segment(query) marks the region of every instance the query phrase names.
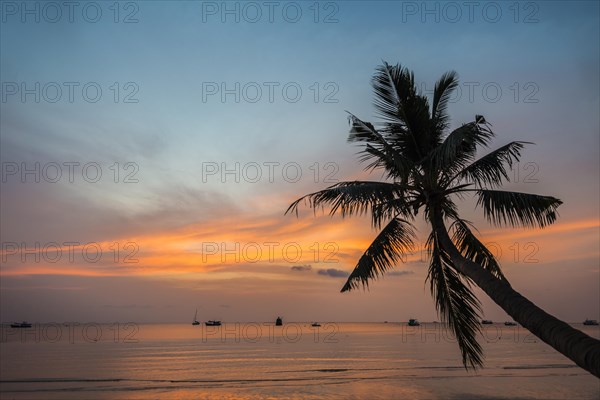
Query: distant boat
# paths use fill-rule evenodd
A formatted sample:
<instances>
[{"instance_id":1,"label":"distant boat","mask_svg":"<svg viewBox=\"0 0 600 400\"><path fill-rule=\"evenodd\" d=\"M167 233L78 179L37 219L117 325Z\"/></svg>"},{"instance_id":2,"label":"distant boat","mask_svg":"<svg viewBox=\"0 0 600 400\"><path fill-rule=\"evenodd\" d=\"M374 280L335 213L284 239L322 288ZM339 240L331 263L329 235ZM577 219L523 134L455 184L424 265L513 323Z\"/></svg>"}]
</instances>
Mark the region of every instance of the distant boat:
<instances>
[{"instance_id":1,"label":"distant boat","mask_svg":"<svg viewBox=\"0 0 600 400\"><path fill-rule=\"evenodd\" d=\"M481 323L486 325L489 324L493 324L493 321L489 320L482 320L482 322Z\"/></svg>"},{"instance_id":2,"label":"distant boat","mask_svg":"<svg viewBox=\"0 0 600 400\"><path fill-rule=\"evenodd\" d=\"M511 321L507 321L503 323L505 324L503 325L508 326L517 326L517 323Z\"/></svg>"},{"instance_id":3,"label":"distant boat","mask_svg":"<svg viewBox=\"0 0 600 400\"><path fill-rule=\"evenodd\" d=\"M25 321L24 321L20 323L13 323L10 325L12 329L13 328L31 328L32 326L32 324Z\"/></svg>"},{"instance_id":4,"label":"distant boat","mask_svg":"<svg viewBox=\"0 0 600 400\"><path fill-rule=\"evenodd\" d=\"M207 326L221 326L221 321L215 320L208 320L210 321L206 321L205 324Z\"/></svg>"},{"instance_id":5,"label":"distant boat","mask_svg":"<svg viewBox=\"0 0 600 400\"><path fill-rule=\"evenodd\" d=\"M314 323L312 323L311 326L314 327L319 327L322 325L316 322Z\"/></svg>"},{"instance_id":6,"label":"distant boat","mask_svg":"<svg viewBox=\"0 0 600 400\"><path fill-rule=\"evenodd\" d=\"M420 324L418 320L416 319L409 319L408 324L408 326L420 326Z\"/></svg>"},{"instance_id":7,"label":"distant boat","mask_svg":"<svg viewBox=\"0 0 600 400\"><path fill-rule=\"evenodd\" d=\"M196 326L201 324L200 323L197 319L197 308L195 314L192 324L192 325Z\"/></svg>"},{"instance_id":8,"label":"distant boat","mask_svg":"<svg viewBox=\"0 0 600 400\"><path fill-rule=\"evenodd\" d=\"M595 326L599 325L599 322L597 320L593 320L587 319L583 322L583 325Z\"/></svg>"},{"instance_id":9,"label":"distant boat","mask_svg":"<svg viewBox=\"0 0 600 400\"><path fill-rule=\"evenodd\" d=\"M278 326L282 326L283 324L282 319L281 317L277 317L275 325Z\"/></svg>"}]
</instances>

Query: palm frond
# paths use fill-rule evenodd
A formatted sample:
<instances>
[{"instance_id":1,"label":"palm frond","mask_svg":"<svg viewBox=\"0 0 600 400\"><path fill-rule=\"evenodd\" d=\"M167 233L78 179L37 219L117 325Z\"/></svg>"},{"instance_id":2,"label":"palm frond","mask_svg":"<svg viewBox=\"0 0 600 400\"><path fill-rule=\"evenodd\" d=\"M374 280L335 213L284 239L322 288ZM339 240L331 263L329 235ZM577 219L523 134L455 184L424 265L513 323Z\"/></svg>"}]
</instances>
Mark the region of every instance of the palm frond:
<instances>
[{"instance_id":1,"label":"palm frond","mask_svg":"<svg viewBox=\"0 0 600 400\"><path fill-rule=\"evenodd\" d=\"M391 66L386 63L377 68L372 80L375 97L374 104L379 115L384 120L382 132L389 138L391 143L410 160L419 161L431 145L429 104L426 96L419 95L413 73L399 65Z\"/></svg>"},{"instance_id":2,"label":"palm frond","mask_svg":"<svg viewBox=\"0 0 600 400\"><path fill-rule=\"evenodd\" d=\"M385 182L365 181L353 181L349 182L341 182L331 186L324 190L312 193L302 197L293 202L288 208L284 214L295 212L297 216L299 205L303 202L311 208L315 209L326 205L331 207L329 214L333 215L339 212L342 217L350 217L354 215L360 216L368 213L371 208L377 204L386 203L403 198L404 188L397 184ZM401 209L401 205L398 200L396 203L397 208L395 214L401 213L410 214L410 210L408 204L404 205L405 210ZM381 224L381 220L374 220L373 225ZM385 215L378 214L377 218L383 218Z\"/></svg>"},{"instance_id":3,"label":"palm frond","mask_svg":"<svg viewBox=\"0 0 600 400\"><path fill-rule=\"evenodd\" d=\"M382 202L373 205L371 210L373 227L380 228L380 221L388 220L398 213L412 220L417 214L418 207L423 204L424 200L422 197L419 197L412 193L408 193L402 197L397 198L388 202Z\"/></svg>"},{"instance_id":4,"label":"palm frond","mask_svg":"<svg viewBox=\"0 0 600 400\"><path fill-rule=\"evenodd\" d=\"M386 138L379 132L368 122L363 121L354 115L350 113L351 130L348 139L349 142L366 142L365 149L360 152L359 162L370 162L365 169L370 170L381 168L385 170L387 176L406 182L410 174L414 167L414 163L403 155L401 152L396 151Z\"/></svg>"},{"instance_id":5,"label":"palm frond","mask_svg":"<svg viewBox=\"0 0 600 400\"><path fill-rule=\"evenodd\" d=\"M482 116L477 116L475 121L465 124L451 132L440 145L431 151L429 158L437 170L451 172L463 168L468 162L474 158L477 146L487 146L494 135Z\"/></svg>"},{"instance_id":6,"label":"palm frond","mask_svg":"<svg viewBox=\"0 0 600 400\"><path fill-rule=\"evenodd\" d=\"M478 239L471 230L467 221L457 218L450 227L453 231L452 239L460 253L466 258L480 265L485 269L487 269L495 276L499 279L504 279L504 276L497 261L491 251L482 243Z\"/></svg>"},{"instance_id":7,"label":"palm frond","mask_svg":"<svg viewBox=\"0 0 600 400\"><path fill-rule=\"evenodd\" d=\"M371 123L362 120L353 114L348 112L349 116L349 120L351 128L350 133L348 138L348 142L366 142L379 147L390 147L390 145L381 133L377 131Z\"/></svg>"},{"instance_id":8,"label":"palm frond","mask_svg":"<svg viewBox=\"0 0 600 400\"><path fill-rule=\"evenodd\" d=\"M368 163L365 168L366 171L373 171L377 169L383 170L385 177L404 182L408 182L413 168L412 162L403 157L400 153L394 151L390 151L386 149L380 150L367 143L365 149L360 152L359 162L364 163Z\"/></svg>"},{"instance_id":9,"label":"palm frond","mask_svg":"<svg viewBox=\"0 0 600 400\"><path fill-rule=\"evenodd\" d=\"M388 270L394 267L407 254L412 250L414 245L413 238L415 234L411 223L405 220L396 217L391 220L382 230L361 257L340 292L349 291L353 289L357 289L361 286L368 289L369 281L375 279Z\"/></svg>"},{"instance_id":10,"label":"palm frond","mask_svg":"<svg viewBox=\"0 0 600 400\"><path fill-rule=\"evenodd\" d=\"M469 182L472 182L482 188L488 186L493 188L498 187L502 184L503 179L510 180L508 172L512 169L513 163L518 162L521 156L521 151L526 144L532 144L531 142L517 141L513 141L480 158L472 163L456 174L454 178L463 179Z\"/></svg>"},{"instance_id":11,"label":"palm frond","mask_svg":"<svg viewBox=\"0 0 600 400\"><path fill-rule=\"evenodd\" d=\"M374 90L375 97L374 104L379 114L385 121L395 123L401 123L406 122L399 118L398 112L401 104L411 97L416 96L416 89L414 79L414 75L407 69L399 65L392 66L384 62L381 66L377 67L376 72L372 79L372 86Z\"/></svg>"},{"instance_id":12,"label":"palm frond","mask_svg":"<svg viewBox=\"0 0 600 400\"><path fill-rule=\"evenodd\" d=\"M481 306L478 300L471 290L467 278L461 276L452 266L450 258L440 246L433 231L428 240L427 245L431 255L431 260L427 278L430 283L430 290L435 300L436 308L443 322L447 323L457 340L461 352L463 365L468 369L476 369L483 365L483 351L477 340L477 334L481 332L480 319Z\"/></svg>"},{"instance_id":13,"label":"palm frond","mask_svg":"<svg viewBox=\"0 0 600 400\"><path fill-rule=\"evenodd\" d=\"M458 86L458 74L454 71L450 71L446 73L436 82L433 95L432 109L431 114L435 131L439 132L441 134L449 125L449 117L447 110L448 102L454 89Z\"/></svg>"},{"instance_id":14,"label":"palm frond","mask_svg":"<svg viewBox=\"0 0 600 400\"><path fill-rule=\"evenodd\" d=\"M549 196L544 196L518 192L481 189L475 191L479 197L476 205L483 207L484 214L489 221L496 225L503 225L531 227L544 227L553 223L557 218L557 208L563 203L559 199Z\"/></svg>"}]
</instances>

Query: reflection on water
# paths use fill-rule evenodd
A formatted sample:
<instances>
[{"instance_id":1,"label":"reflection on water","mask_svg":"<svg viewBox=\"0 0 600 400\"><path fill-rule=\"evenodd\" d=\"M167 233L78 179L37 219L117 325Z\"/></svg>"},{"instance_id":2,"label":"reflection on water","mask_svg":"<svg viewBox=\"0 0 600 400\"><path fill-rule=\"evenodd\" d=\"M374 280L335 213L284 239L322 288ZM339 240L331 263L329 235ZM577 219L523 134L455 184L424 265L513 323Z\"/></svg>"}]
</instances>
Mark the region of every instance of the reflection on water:
<instances>
[{"instance_id":1,"label":"reflection on water","mask_svg":"<svg viewBox=\"0 0 600 400\"><path fill-rule=\"evenodd\" d=\"M600 394L598 380L575 365L520 327L508 327L499 324L484 326L482 341L486 356L486 368L476 373L465 371L460 362L460 354L454 339L438 324L423 324L417 328L401 324L377 324L323 323L321 327L313 327L308 323L289 323L279 328L270 323L227 323L220 327L181 325L160 325L68 323L64 324L36 324L31 328L17 330L3 325L0 339L1 397L15 399L191 399L205 398L226 399L255 399L268 397L290 399L345 398L392 399L396 398L427 399L445 398L520 399L597 399ZM600 328L576 326L594 337L600 337Z\"/></svg>"}]
</instances>

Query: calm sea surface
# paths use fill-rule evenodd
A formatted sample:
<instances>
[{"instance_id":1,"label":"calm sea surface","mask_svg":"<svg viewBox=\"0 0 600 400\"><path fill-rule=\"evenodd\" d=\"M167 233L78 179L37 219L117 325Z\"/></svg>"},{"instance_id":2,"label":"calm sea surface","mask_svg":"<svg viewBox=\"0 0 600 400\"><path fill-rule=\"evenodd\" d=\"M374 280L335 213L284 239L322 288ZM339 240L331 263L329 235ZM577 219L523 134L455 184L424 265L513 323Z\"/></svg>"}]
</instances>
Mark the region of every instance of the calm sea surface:
<instances>
[{"instance_id":1,"label":"calm sea surface","mask_svg":"<svg viewBox=\"0 0 600 400\"><path fill-rule=\"evenodd\" d=\"M481 339L486 355L485 368L475 373L463 370L456 342L437 324L422 324L419 328L397 323L324 323L318 328L306 323L287 323L281 328L269 323L227 323L220 327L192 326L188 324L62 324L36 324L30 329L15 329L3 325L0 339L0 399L11 399L333 399L600 399L600 381L542 343L521 327L509 327L499 324L484 326L484 335ZM595 337L600 337L600 327L574 324L578 328Z\"/></svg>"}]
</instances>

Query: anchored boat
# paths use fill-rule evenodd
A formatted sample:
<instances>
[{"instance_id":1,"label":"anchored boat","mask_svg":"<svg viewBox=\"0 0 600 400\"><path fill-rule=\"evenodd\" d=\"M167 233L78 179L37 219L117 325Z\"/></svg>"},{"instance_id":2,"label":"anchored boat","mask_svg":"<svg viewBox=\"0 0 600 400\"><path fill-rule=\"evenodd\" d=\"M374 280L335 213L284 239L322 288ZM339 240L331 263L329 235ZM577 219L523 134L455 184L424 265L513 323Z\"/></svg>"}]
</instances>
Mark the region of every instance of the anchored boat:
<instances>
[{"instance_id":1,"label":"anchored boat","mask_svg":"<svg viewBox=\"0 0 600 400\"><path fill-rule=\"evenodd\" d=\"M32 324L25 321L24 321L20 323L13 323L10 325L12 329L13 328L31 328L32 326Z\"/></svg>"}]
</instances>

